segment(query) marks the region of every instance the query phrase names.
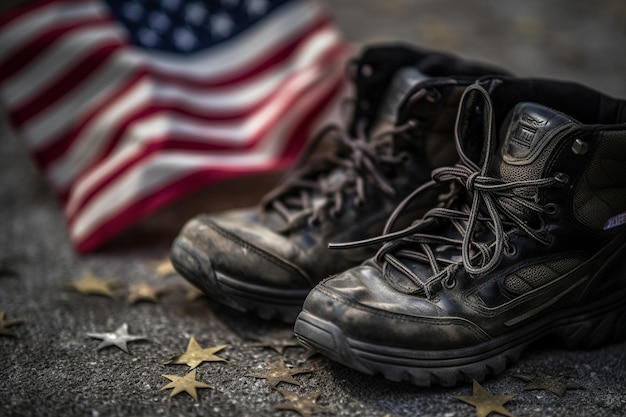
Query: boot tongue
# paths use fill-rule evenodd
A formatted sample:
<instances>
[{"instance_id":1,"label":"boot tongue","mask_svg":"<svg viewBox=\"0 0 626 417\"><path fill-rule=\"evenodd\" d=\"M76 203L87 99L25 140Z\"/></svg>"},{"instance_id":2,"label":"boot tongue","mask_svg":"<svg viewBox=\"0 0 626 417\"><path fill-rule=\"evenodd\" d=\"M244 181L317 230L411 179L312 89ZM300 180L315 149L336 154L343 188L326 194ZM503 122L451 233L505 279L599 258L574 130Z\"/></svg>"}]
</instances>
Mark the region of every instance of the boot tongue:
<instances>
[{"instance_id":1,"label":"boot tongue","mask_svg":"<svg viewBox=\"0 0 626 417\"><path fill-rule=\"evenodd\" d=\"M556 133L565 125L574 121L563 114L539 104L526 102L516 105L506 119L503 125L501 153L506 161L513 163L532 163L538 153L547 146Z\"/></svg>"},{"instance_id":2,"label":"boot tongue","mask_svg":"<svg viewBox=\"0 0 626 417\"><path fill-rule=\"evenodd\" d=\"M392 128L395 124L399 108L405 96L416 84L430 78L413 67L404 67L396 72L384 97L375 121L371 132L373 136L384 130Z\"/></svg>"},{"instance_id":3,"label":"boot tongue","mask_svg":"<svg viewBox=\"0 0 626 417\"><path fill-rule=\"evenodd\" d=\"M418 83L429 78L414 67L403 67L396 72L386 92L378 112L375 118L370 136L374 135L378 132L392 128L395 125L398 109L406 94ZM287 221L282 215L272 210L266 210L264 220L266 226L274 230L284 230L287 226ZM339 181L345 176L343 168L337 168L324 174L322 181L332 185L333 182ZM312 200L322 203L324 197L320 195L314 195Z\"/></svg>"},{"instance_id":4,"label":"boot tongue","mask_svg":"<svg viewBox=\"0 0 626 417\"><path fill-rule=\"evenodd\" d=\"M559 112L535 103L525 102L516 105L510 112L501 126L499 145L490 168L490 175L508 182L540 179L549 158L564 133L575 127L576 121ZM507 207L520 217L524 217L530 215L530 209L507 203ZM536 190L528 188L516 190L515 193L521 196L532 198L537 196Z\"/></svg>"},{"instance_id":5,"label":"boot tongue","mask_svg":"<svg viewBox=\"0 0 626 417\"><path fill-rule=\"evenodd\" d=\"M499 145L492 159L489 175L495 178L500 178L508 182L541 178L545 166L564 133L574 128L577 122L561 113L535 103L520 103L513 108L502 124ZM423 293L432 272L428 264L401 257L401 263L421 281L422 285L409 278L405 272L388 263L385 264L384 276L388 283L398 290L407 293ZM533 214L531 210L516 204L509 198L501 197L500 202L519 217L527 219ZM437 256L460 262L460 251L457 246L441 247L436 249ZM529 187L516 190L516 194L530 199L537 198L537 190ZM462 239L454 229L439 230L439 233L453 239Z\"/></svg>"}]
</instances>

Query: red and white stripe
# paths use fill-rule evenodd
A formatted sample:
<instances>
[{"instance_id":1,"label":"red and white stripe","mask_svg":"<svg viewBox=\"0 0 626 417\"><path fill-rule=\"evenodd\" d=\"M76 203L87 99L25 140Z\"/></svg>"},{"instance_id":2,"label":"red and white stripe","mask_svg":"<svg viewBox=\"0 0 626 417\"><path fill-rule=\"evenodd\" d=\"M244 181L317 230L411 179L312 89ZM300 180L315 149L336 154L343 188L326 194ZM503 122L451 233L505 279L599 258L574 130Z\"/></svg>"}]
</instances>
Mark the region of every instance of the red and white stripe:
<instances>
[{"instance_id":1,"label":"red and white stripe","mask_svg":"<svg viewBox=\"0 0 626 417\"><path fill-rule=\"evenodd\" d=\"M71 235L80 251L92 250L135 221L177 198L222 179L285 168L295 158L315 124L336 97L343 83L343 61L347 50L322 5L315 1L303 0L286 4L240 35L218 46L186 56L143 50L130 45L123 29L110 15L106 7L94 0L51 0L0 19L0 96L17 131L26 142L45 175L63 200Z\"/></svg>"}]
</instances>

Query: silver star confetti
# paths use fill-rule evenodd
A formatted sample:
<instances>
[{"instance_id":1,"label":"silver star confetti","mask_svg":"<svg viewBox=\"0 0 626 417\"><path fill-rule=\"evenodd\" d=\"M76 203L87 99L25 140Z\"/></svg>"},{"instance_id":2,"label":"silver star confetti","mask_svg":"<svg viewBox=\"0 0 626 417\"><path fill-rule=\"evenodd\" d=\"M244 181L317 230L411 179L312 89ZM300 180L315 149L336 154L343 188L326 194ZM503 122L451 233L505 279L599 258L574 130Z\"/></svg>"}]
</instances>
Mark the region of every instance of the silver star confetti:
<instances>
[{"instance_id":1,"label":"silver star confetti","mask_svg":"<svg viewBox=\"0 0 626 417\"><path fill-rule=\"evenodd\" d=\"M113 332L103 333L87 333L87 336L93 338L100 339L103 341L97 346L96 351L110 346L115 346L127 353L130 354L126 343L141 340L147 340L146 336L138 335L129 335L128 330L128 325L125 323Z\"/></svg>"}]
</instances>

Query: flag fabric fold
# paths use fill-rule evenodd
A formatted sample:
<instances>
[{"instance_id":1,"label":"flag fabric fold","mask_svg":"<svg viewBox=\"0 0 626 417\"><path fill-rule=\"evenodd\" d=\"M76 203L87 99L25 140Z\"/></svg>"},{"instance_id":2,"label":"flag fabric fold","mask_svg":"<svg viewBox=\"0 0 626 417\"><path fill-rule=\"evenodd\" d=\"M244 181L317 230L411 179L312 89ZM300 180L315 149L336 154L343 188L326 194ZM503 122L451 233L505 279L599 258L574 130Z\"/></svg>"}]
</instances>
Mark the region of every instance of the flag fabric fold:
<instances>
[{"instance_id":1,"label":"flag fabric fold","mask_svg":"<svg viewBox=\"0 0 626 417\"><path fill-rule=\"evenodd\" d=\"M45 0L0 16L0 99L18 136L24 141L41 170L63 202L70 234L80 252L93 250L141 218L185 195L224 179L285 169L297 156L313 128L339 94L344 83L343 64L348 50L323 5L313 0Z\"/></svg>"}]
</instances>

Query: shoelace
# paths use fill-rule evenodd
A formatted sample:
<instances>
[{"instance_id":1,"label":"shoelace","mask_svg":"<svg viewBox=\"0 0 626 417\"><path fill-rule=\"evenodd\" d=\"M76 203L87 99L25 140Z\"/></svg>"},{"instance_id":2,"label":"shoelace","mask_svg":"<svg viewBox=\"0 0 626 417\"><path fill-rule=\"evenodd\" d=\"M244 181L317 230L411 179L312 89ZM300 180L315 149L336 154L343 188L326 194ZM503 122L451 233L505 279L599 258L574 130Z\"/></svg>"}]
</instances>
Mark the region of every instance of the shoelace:
<instances>
[{"instance_id":1,"label":"shoelace","mask_svg":"<svg viewBox=\"0 0 626 417\"><path fill-rule=\"evenodd\" d=\"M357 124L356 137L352 137L345 126L331 124L322 129L308 144L284 182L266 196L262 203L264 207L270 207L282 215L289 226L304 216L308 218L309 223L314 224L320 220L325 207L332 205L330 212L332 216L340 215L344 207L344 196L349 189L355 190L355 205L360 206L366 202L365 183L370 181L385 194L391 196L395 195L395 191L385 171L385 166L390 167L402 163L407 156L404 152L394 153L392 141L387 140L395 135L407 132L417 127L417 122L410 120L403 124L379 133L368 140L363 121ZM334 140L342 151L312 159L314 152L324 140ZM410 100L415 101L429 94L428 90L418 90Z\"/></svg>"},{"instance_id":2,"label":"shoelace","mask_svg":"<svg viewBox=\"0 0 626 417\"><path fill-rule=\"evenodd\" d=\"M484 101L485 132L484 136L486 156L480 167L463 152L461 145L460 128L462 111L457 119L456 140L460 161L453 167L444 167L433 170L431 181L418 188L399 204L390 217L381 236L356 242L329 244L330 248L341 249L383 243L376 256L376 260L381 264L387 263L402 272L421 289L417 291L430 298L435 285L442 281L448 285L454 284L448 281L461 264L470 275L486 274L496 268L504 255L511 250L507 233L513 230L526 235L543 244L550 243L550 238L543 230L533 228L502 202L508 202L540 214L553 213L554 207L550 203L543 205L536 202L526 191L561 185L568 179L560 173L548 178L507 182L501 179L490 177L488 173L495 147L494 136L495 126L491 98L484 88L476 84L467 88L461 99L460 108L463 109L471 94L476 95ZM422 218L407 228L391 233L395 221L410 202L425 191L447 181L454 190L444 206L431 209ZM408 267L402 262L401 258L428 264L433 273L424 282ZM438 250L447 247L460 248L461 260L443 257ZM443 236L437 232L446 221L458 234L458 238ZM493 239L477 239L477 234L491 233Z\"/></svg>"}]
</instances>

